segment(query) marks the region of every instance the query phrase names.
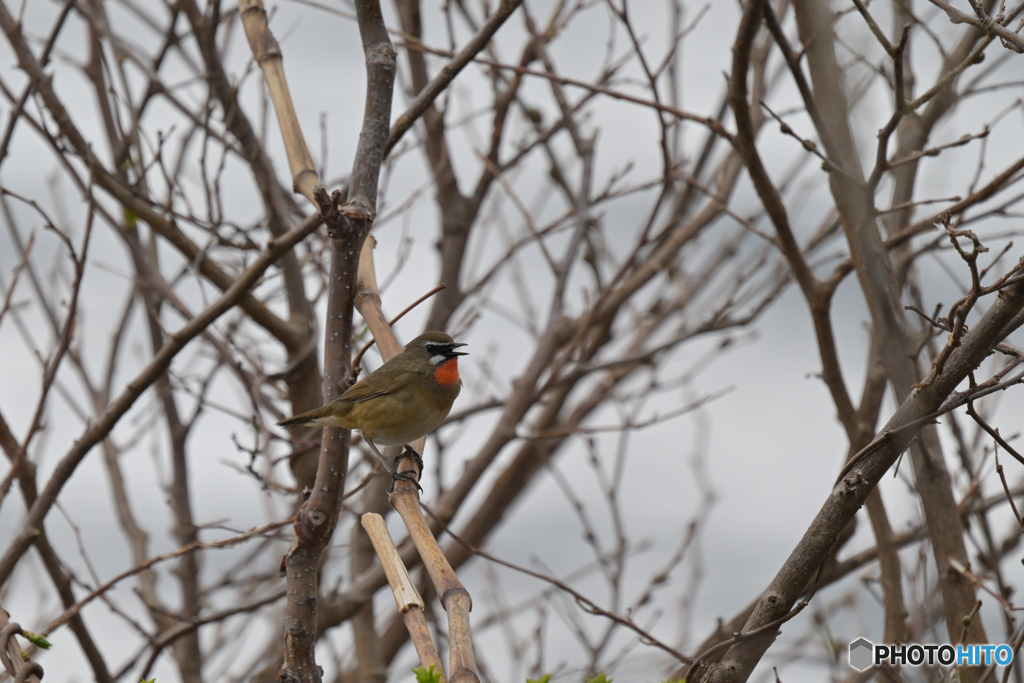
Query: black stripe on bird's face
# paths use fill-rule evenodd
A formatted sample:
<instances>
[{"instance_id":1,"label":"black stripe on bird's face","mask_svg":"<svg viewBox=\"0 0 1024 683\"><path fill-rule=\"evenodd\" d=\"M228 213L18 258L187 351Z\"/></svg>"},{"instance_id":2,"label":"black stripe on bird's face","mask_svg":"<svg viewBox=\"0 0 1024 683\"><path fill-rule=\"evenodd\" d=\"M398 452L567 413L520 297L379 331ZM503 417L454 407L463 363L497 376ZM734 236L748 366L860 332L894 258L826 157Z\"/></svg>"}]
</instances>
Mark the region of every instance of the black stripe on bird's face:
<instances>
[{"instance_id":1,"label":"black stripe on bird's face","mask_svg":"<svg viewBox=\"0 0 1024 683\"><path fill-rule=\"evenodd\" d=\"M427 342L424 346L425 350L430 354L430 363L435 366L438 366L450 359L462 355L468 355L468 352L456 351L455 349L468 345L464 343Z\"/></svg>"}]
</instances>

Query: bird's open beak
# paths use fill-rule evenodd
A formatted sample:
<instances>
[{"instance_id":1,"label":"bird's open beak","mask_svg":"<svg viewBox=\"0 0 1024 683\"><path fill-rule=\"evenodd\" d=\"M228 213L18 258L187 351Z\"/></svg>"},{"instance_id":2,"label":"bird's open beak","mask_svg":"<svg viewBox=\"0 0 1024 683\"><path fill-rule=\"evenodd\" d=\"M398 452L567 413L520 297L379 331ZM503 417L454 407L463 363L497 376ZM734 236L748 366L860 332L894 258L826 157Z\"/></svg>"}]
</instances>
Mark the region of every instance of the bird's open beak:
<instances>
[{"instance_id":1,"label":"bird's open beak","mask_svg":"<svg viewBox=\"0 0 1024 683\"><path fill-rule=\"evenodd\" d=\"M468 352L456 351L457 348L467 346L467 343L453 343L450 347L448 351L448 355L458 356L461 355L468 355Z\"/></svg>"}]
</instances>

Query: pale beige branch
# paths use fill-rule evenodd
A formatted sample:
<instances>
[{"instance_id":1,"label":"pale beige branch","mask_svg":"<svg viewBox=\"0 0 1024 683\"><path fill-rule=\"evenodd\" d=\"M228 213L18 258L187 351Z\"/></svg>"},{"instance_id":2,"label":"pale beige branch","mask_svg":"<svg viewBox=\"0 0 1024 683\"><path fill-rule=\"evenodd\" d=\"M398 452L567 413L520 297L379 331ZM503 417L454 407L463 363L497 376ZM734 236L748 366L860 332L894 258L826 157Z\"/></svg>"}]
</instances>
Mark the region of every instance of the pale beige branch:
<instances>
[{"instance_id":1,"label":"pale beige branch","mask_svg":"<svg viewBox=\"0 0 1024 683\"><path fill-rule=\"evenodd\" d=\"M315 196L321 184L303 136L289 91L283 65L283 58L280 47L268 26L266 10L261 0L239 0L239 8L242 22L253 56L261 68L275 111L286 151L293 183L293 190L305 196L314 206L318 206Z\"/></svg>"},{"instance_id":2,"label":"pale beige branch","mask_svg":"<svg viewBox=\"0 0 1024 683\"><path fill-rule=\"evenodd\" d=\"M392 506L402 518L429 574L448 617L450 659L449 672L450 680L464 683L479 682L472 642L468 614L471 608L471 598L445 557L423 516L419 503L418 489L413 482L397 480L390 498ZM373 245L368 238L361 252L355 299L355 305L367 323L385 360L400 352L401 348L382 311L372 255ZM404 455L397 468L399 472L414 471L411 458ZM422 454L426 437L422 437L410 446Z\"/></svg>"},{"instance_id":3,"label":"pale beige branch","mask_svg":"<svg viewBox=\"0 0 1024 683\"><path fill-rule=\"evenodd\" d=\"M379 514L367 513L362 516L361 523L372 543L390 584L399 611L408 630L422 666L428 668L432 666L439 672L443 672L443 667L429 632L425 616L425 603L414 585L391 537L383 518Z\"/></svg>"}]
</instances>

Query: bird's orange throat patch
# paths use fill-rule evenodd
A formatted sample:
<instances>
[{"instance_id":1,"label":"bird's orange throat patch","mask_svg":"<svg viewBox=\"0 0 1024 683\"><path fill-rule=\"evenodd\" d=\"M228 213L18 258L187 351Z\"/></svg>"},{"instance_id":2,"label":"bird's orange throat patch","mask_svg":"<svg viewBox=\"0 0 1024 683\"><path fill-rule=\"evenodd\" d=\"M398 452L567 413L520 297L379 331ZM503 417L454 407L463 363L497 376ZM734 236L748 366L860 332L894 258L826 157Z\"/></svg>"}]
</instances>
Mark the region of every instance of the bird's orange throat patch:
<instances>
[{"instance_id":1,"label":"bird's orange throat patch","mask_svg":"<svg viewBox=\"0 0 1024 683\"><path fill-rule=\"evenodd\" d=\"M459 381L459 375L457 357L453 357L445 362L435 370L434 375L436 381L443 386L449 386L453 385Z\"/></svg>"}]
</instances>

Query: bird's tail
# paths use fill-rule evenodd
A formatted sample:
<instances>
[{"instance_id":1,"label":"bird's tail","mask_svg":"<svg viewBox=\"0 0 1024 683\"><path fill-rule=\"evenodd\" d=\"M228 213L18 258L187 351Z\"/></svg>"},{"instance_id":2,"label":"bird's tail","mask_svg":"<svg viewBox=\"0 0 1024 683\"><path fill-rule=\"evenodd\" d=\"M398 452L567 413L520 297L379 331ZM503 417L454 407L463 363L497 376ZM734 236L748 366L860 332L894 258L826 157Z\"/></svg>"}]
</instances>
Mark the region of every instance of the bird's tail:
<instances>
[{"instance_id":1,"label":"bird's tail","mask_svg":"<svg viewBox=\"0 0 1024 683\"><path fill-rule=\"evenodd\" d=\"M288 428L292 428L310 425L315 422L316 418L306 413L276 422L277 426Z\"/></svg>"},{"instance_id":2,"label":"bird's tail","mask_svg":"<svg viewBox=\"0 0 1024 683\"><path fill-rule=\"evenodd\" d=\"M328 405L317 408L275 423L280 427L291 428L306 426L342 426L338 420L338 413L339 409L337 404L328 404Z\"/></svg>"}]
</instances>

